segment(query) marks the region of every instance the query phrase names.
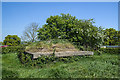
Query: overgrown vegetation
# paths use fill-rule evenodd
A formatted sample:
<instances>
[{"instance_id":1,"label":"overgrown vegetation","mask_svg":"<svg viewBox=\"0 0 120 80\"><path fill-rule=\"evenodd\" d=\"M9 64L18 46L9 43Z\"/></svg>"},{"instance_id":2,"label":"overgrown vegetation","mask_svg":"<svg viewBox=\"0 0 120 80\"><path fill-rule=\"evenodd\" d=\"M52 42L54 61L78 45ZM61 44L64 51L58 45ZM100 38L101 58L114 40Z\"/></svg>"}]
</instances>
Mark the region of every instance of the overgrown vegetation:
<instances>
[{"instance_id":1,"label":"overgrown vegetation","mask_svg":"<svg viewBox=\"0 0 120 80\"><path fill-rule=\"evenodd\" d=\"M51 16L46 20L46 24L41 28L37 29L38 25L37 24L33 24L25 30L24 35L28 41L23 41L22 45L21 43L21 39L16 35L7 35L3 43L5 45L10 45L7 47L3 47L2 50L2 56L3 74L2 78L118 78L118 61L119 63L118 55L120 52L119 48L103 48L99 49L102 44L107 45L118 45L119 41L118 38L119 34L118 33L120 32L112 28L104 30L100 27L93 26L94 21L92 20L94 19L84 20L80 20L76 19L76 17L69 14L61 14L61 16L57 15L55 16ZM54 56L56 52L63 51L77 51L79 50L85 50L94 51L94 55L92 56L79 56L61 57L59 58ZM34 57L26 52L26 51L31 52L53 52L53 55L47 56L42 56L36 59L31 58ZM36 35L38 29L38 37L40 41L36 41L37 36Z\"/></svg>"},{"instance_id":2,"label":"overgrown vegetation","mask_svg":"<svg viewBox=\"0 0 120 80\"><path fill-rule=\"evenodd\" d=\"M45 41L35 42L26 47L26 51L35 52L53 52L54 49L54 47L56 52L61 51L78 51L77 46L76 48L73 44L66 40L58 39L50 39L52 40Z\"/></svg>"},{"instance_id":3,"label":"overgrown vegetation","mask_svg":"<svg viewBox=\"0 0 120 80\"><path fill-rule=\"evenodd\" d=\"M59 39L66 39L70 41L70 42L74 42L77 46L83 46L85 50L90 49L88 48L92 49L96 49L102 45L104 37L103 29L100 26L99 28L95 26L93 26L94 21L92 20L94 19L85 20L81 20L75 18L77 17L73 16L69 15L71 14L61 14L60 16L58 15L54 16L50 16L46 21L46 23L43 27L38 30L38 38L41 40Z\"/></svg>"},{"instance_id":4,"label":"overgrown vegetation","mask_svg":"<svg viewBox=\"0 0 120 80\"><path fill-rule=\"evenodd\" d=\"M2 50L2 54L14 53L17 52L15 53L20 53L24 52L25 48L25 46L23 45L18 45L20 46L15 46L3 47Z\"/></svg>"},{"instance_id":5,"label":"overgrown vegetation","mask_svg":"<svg viewBox=\"0 0 120 80\"><path fill-rule=\"evenodd\" d=\"M104 34L106 37L104 40L104 45L119 45L120 43L120 38L119 40L120 35L120 31L116 31L115 29L111 28L107 29L104 30Z\"/></svg>"},{"instance_id":6,"label":"overgrown vegetation","mask_svg":"<svg viewBox=\"0 0 120 80\"><path fill-rule=\"evenodd\" d=\"M73 59L68 60L68 61L72 60L74 61L68 62L66 64L65 58L62 58L65 60L60 59L63 61L50 62L46 64L42 64L42 66L36 65L31 66L27 66L22 64L21 63L18 58L17 53L13 53L9 54L4 54L2 55L3 69L3 78L35 78L118 78L118 66L119 62L118 59L118 55L114 54L107 54L105 53L101 55L85 56L80 56ZM76 59L78 60L75 60Z\"/></svg>"},{"instance_id":7,"label":"overgrown vegetation","mask_svg":"<svg viewBox=\"0 0 120 80\"><path fill-rule=\"evenodd\" d=\"M15 46L20 45L21 41L21 39L16 35L7 35L5 38L4 42L3 40L3 45Z\"/></svg>"},{"instance_id":8,"label":"overgrown vegetation","mask_svg":"<svg viewBox=\"0 0 120 80\"><path fill-rule=\"evenodd\" d=\"M118 48L101 48L100 50L105 53L118 54L120 53L120 49Z\"/></svg>"}]
</instances>

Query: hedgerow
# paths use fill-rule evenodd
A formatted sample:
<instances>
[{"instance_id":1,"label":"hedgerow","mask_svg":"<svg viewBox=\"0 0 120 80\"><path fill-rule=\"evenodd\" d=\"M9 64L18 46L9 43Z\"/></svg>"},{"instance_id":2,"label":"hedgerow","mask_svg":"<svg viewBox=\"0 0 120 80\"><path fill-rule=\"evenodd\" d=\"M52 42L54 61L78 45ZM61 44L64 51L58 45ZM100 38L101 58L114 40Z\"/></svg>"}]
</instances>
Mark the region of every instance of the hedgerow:
<instances>
[{"instance_id":1,"label":"hedgerow","mask_svg":"<svg viewBox=\"0 0 120 80\"><path fill-rule=\"evenodd\" d=\"M21 45L19 46L13 46L3 47L2 50L2 54L13 53L20 53L24 52L25 48L25 46Z\"/></svg>"},{"instance_id":2,"label":"hedgerow","mask_svg":"<svg viewBox=\"0 0 120 80\"><path fill-rule=\"evenodd\" d=\"M104 53L117 54L119 54L120 53L120 49L118 48L101 48L100 51L102 51Z\"/></svg>"}]
</instances>

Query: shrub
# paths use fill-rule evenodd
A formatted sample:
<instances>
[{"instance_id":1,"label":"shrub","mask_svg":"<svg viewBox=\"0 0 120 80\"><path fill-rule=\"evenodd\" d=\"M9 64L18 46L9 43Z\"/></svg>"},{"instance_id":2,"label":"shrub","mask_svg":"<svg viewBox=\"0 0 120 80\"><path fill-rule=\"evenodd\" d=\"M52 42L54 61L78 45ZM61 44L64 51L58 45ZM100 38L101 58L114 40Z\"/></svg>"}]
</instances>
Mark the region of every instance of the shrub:
<instances>
[{"instance_id":1,"label":"shrub","mask_svg":"<svg viewBox=\"0 0 120 80\"><path fill-rule=\"evenodd\" d=\"M32 55L25 52L24 53L20 53L19 52L18 57L21 63L26 65L27 66L36 66L37 65L42 66L42 64L45 64L49 62L53 62L55 59L55 57L51 56L47 57L49 56L43 56L36 58L38 59L34 59L32 58L33 56Z\"/></svg>"},{"instance_id":2,"label":"shrub","mask_svg":"<svg viewBox=\"0 0 120 80\"><path fill-rule=\"evenodd\" d=\"M29 65L33 64L32 61L32 55L28 54L24 52L22 53L18 53L18 57L21 63L24 64L29 64Z\"/></svg>"},{"instance_id":3,"label":"shrub","mask_svg":"<svg viewBox=\"0 0 120 80\"><path fill-rule=\"evenodd\" d=\"M19 53L18 57L19 57L21 63L26 65L27 66L35 66L39 65L40 67L44 66L42 65L45 64L53 62L61 62L61 61L65 63L70 63L76 61L78 61L79 60L81 56L77 56L63 57L59 57L61 58L57 57L53 56L54 55L48 56L41 56L36 59L32 59L32 55L30 54L28 54L24 52L25 53Z\"/></svg>"},{"instance_id":4,"label":"shrub","mask_svg":"<svg viewBox=\"0 0 120 80\"><path fill-rule=\"evenodd\" d=\"M96 54L101 55L102 53L102 51L98 50L94 53L98 53Z\"/></svg>"},{"instance_id":5,"label":"shrub","mask_svg":"<svg viewBox=\"0 0 120 80\"><path fill-rule=\"evenodd\" d=\"M59 62L60 61L68 62L70 60L67 58L59 58Z\"/></svg>"},{"instance_id":6,"label":"shrub","mask_svg":"<svg viewBox=\"0 0 120 80\"><path fill-rule=\"evenodd\" d=\"M2 50L2 54L13 53L20 53L24 52L25 48L24 46L9 46L7 47L3 47Z\"/></svg>"},{"instance_id":7,"label":"shrub","mask_svg":"<svg viewBox=\"0 0 120 80\"><path fill-rule=\"evenodd\" d=\"M119 48L102 48L99 50L105 53L117 54L120 53L120 52Z\"/></svg>"},{"instance_id":8,"label":"shrub","mask_svg":"<svg viewBox=\"0 0 120 80\"><path fill-rule=\"evenodd\" d=\"M15 46L20 45L21 41L21 39L16 35L7 35L5 38L4 42L3 40L3 45Z\"/></svg>"}]
</instances>

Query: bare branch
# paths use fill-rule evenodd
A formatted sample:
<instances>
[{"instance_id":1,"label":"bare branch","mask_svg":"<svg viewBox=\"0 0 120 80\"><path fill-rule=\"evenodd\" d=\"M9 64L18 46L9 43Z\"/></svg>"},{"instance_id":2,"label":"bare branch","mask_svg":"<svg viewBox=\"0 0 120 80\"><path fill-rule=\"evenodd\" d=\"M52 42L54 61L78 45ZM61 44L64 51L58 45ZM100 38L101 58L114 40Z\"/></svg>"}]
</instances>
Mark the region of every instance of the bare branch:
<instances>
[{"instance_id":1,"label":"bare branch","mask_svg":"<svg viewBox=\"0 0 120 80\"><path fill-rule=\"evenodd\" d=\"M25 40L28 41L32 41L32 42L36 41L37 37L38 24L36 23L31 23L27 28L26 26L24 33L23 31L23 36L22 37L25 42Z\"/></svg>"}]
</instances>

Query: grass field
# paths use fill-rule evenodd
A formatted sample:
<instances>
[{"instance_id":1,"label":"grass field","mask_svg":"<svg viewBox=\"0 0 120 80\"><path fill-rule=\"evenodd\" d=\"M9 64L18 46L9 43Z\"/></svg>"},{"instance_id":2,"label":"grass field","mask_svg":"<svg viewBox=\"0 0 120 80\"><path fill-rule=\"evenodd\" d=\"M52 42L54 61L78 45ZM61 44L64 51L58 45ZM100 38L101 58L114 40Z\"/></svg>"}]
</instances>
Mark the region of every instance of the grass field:
<instances>
[{"instance_id":1,"label":"grass field","mask_svg":"<svg viewBox=\"0 0 120 80\"><path fill-rule=\"evenodd\" d=\"M118 55L113 54L109 54L95 55L88 57L80 57L78 61L74 61L69 63L65 63L61 61L61 62L52 63L44 64L42 68L40 67L31 67L25 66L19 62L19 59L17 57L17 53L12 53L8 54L3 54L2 57L2 77L5 78L118 78Z\"/></svg>"}]
</instances>

